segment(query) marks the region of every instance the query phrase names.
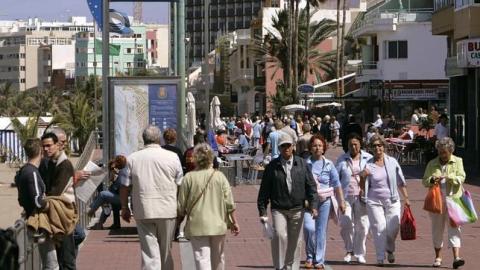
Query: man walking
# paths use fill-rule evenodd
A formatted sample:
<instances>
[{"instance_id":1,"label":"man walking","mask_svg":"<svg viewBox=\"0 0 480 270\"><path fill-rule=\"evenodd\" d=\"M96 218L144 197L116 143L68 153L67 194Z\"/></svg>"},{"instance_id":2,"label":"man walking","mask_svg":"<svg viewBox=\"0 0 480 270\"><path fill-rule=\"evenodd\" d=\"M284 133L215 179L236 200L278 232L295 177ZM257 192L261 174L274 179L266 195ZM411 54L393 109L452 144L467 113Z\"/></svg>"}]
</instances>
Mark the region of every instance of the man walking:
<instances>
[{"instance_id":1,"label":"man walking","mask_svg":"<svg viewBox=\"0 0 480 270\"><path fill-rule=\"evenodd\" d=\"M61 150L64 142L60 142L57 136L52 131L44 134L41 138L44 156L47 159L42 161L39 170L42 177L45 183L47 196L63 196L73 203L75 203L75 198L73 186L74 167L67 157L64 151ZM76 250L73 231L70 235L65 235L61 243L57 247L57 256L59 265L61 270L76 270Z\"/></svg>"},{"instance_id":2,"label":"man walking","mask_svg":"<svg viewBox=\"0 0 480 270\"><path fill-rule=\"evenodd\" d=\"M26 139L24 146L25 153L28 159L27 163L20 169L15 178L15 182L18 190L18 198L19 204L25 209L25 219L27 219L34 214L36 210L44 211L49 206L45 200L45 185L43 182L38 169L41 159L41 141L37 138ZM38 247L42 263L43 270L53 270L58 268L57 254L55 248L55 244L52 239L46 238L44 242L39 241Z\"/></svg>"},{"instance_id":3,"label":"man walking","mask_svg":"<svg viewBox=\"0 0 480 270\"><path fill-rule=\"evenodd\" d=\"M128 192L132 191L132 204L140 240L142 269L146 270L173 269L173 261L171 255L171 249L177 213L177 190L183 178L182 166L176 154L160 147L161 132L156 126L148 126L143 133L144 149L131 154L127 159L127 167L130 175L122 185L120 192L120 197L122 205L122 218L129 223L131 217L131 213L128 207Z\"/></svg>"},{"instance_id":4,"label":"man walking","mask_svg":"<svg viewBox=\"0 0 480 270\"><path fill-rule=\"evenodd\" d=\"M287 134L282 133L279 140L280 156L269 163L264 172L258 196L257 203L261 223L267 222L267 207L270 202L274 231L274 237L272 241L272 257L275 268L284 270L299 269L300 263L300 251L302 235L304 208L305 200L308 200L310 210L315 219L317 215L317 200L316 185L311 172L302 157L293 156L293 139Z\"/></svg>"}]
</instances>

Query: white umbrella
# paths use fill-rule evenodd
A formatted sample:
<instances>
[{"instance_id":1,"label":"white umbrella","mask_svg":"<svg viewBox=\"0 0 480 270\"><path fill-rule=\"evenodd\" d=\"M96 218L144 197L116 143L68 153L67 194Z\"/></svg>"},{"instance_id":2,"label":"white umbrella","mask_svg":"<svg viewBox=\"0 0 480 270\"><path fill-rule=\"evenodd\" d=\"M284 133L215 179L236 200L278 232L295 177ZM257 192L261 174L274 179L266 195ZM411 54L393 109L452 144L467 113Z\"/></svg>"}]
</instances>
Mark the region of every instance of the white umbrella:
<instances>
[{"instance_id":1,"label":"white umbrella","mask_svg":"<svg viewBox=\"0 0 480 270\"><path fill-rule=\"evenodd\" d=\"M221 114L220 109L220 105L221 105L218 97L216 96L214 96L210 104L210 128L213 130L217 129L216 128L224 126L224 122L221 120L220 115Z\"/></svg>"},{"instance_id":2,"label":"white umbrella","mask_svg":"<svg viewBox=\"0 0 480 270\"><path fill-rule=\"evenodd\" d=\"M301 110L305 110L305 106L300 104L292 104L288 105L281 107L281 111L284 111L293 112Z\"/></svg>"},{"instance_id":3,"label":"white umbrella","mask_svg":"<svg viewBox=\"0 0 480 270\"><path fill-rule=\"evenodd\" d=\"M195 103L195 99L192 93L188 92L186 100L187 106L186 110L187 112L187 125L186 130L187 146L190 147L194 146L193 139L196 129L196 118Z\"/></svg>"}]
</instances>

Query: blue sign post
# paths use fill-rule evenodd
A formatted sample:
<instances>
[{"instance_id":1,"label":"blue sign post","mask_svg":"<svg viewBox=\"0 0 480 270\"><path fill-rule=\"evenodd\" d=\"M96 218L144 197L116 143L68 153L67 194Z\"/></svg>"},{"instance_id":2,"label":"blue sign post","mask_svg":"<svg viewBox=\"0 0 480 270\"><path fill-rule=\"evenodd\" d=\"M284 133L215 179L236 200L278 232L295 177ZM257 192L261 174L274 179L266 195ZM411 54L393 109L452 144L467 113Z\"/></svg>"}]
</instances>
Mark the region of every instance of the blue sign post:
<instances>
[{"instance_id":1,"label":"blue sign post","mask_svg":"<svg viewBox=\"0 0 480 270\"><path fill-rule=\"evenodd\" d=\"M297 87L297 90L304 95L305 103L305 111L309 110L308 109L307 101L308 99L308 95L309 93L313 93L315 89L313 85L307 84L302 84Z\"/></svg>"}]
</instances>

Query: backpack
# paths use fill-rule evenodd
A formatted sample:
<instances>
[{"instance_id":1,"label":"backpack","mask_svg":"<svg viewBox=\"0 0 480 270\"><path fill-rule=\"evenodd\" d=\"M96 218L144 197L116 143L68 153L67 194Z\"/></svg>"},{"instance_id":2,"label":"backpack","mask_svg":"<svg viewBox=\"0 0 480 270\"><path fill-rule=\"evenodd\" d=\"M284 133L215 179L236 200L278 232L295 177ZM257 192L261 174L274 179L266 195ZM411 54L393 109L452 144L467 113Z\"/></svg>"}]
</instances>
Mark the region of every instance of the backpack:
<instances>
[{"instance_id":1,"label":"backpack","mask_svg":"<svg viewBox=\"0 0 480 270\"><path fill-rule=\"evenodd\" d=\"M14 236L14 232L10 229L4 230L0 228L0 269L5 270L14 270L19 269L19 265L18 261L19 257L19 248Z\"/></svg>"}]
</instances>

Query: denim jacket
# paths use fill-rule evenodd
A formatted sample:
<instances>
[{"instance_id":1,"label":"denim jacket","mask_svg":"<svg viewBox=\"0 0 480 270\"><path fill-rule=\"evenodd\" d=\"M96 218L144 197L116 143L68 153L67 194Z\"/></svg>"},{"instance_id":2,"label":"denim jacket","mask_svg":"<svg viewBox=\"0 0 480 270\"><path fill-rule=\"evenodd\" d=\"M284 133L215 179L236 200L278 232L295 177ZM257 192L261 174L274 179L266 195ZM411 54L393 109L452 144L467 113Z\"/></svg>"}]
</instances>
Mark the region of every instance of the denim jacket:
<instances>
[{"instance_id":1,"label":"denim jacket","mask_svg":"<svg viewBox=\"0 0 480 270\"><path fill-rule=\"evenodd\" d=\"M347 163L352 160L351 156L349 151L341 156L337 159L336 166L340 179L344 195L346 196L347 195L347 191L352 175L352 171ZM365 151L361 150L360 155L360 170L364 169L368 161L372 158L371 154Z\"/></svg>"},{"instance_id":2,"label":"denim jacket","mask_svg":"<svg viewBox=\"0 0 480 270\"><path fill-rule=\"evenodd\" d=\"M388 185L390 190L390 197L392 202L399 200L398 185L406 186L406 182L401 167L396 159L384 153L384 162L387 174L388 181ZM365 185L365 191L364 196L367 200L370 179L370 175L366 180ZM367 164L375 162L373 157L367 161Z\"/></svg>"}]
</instances>

